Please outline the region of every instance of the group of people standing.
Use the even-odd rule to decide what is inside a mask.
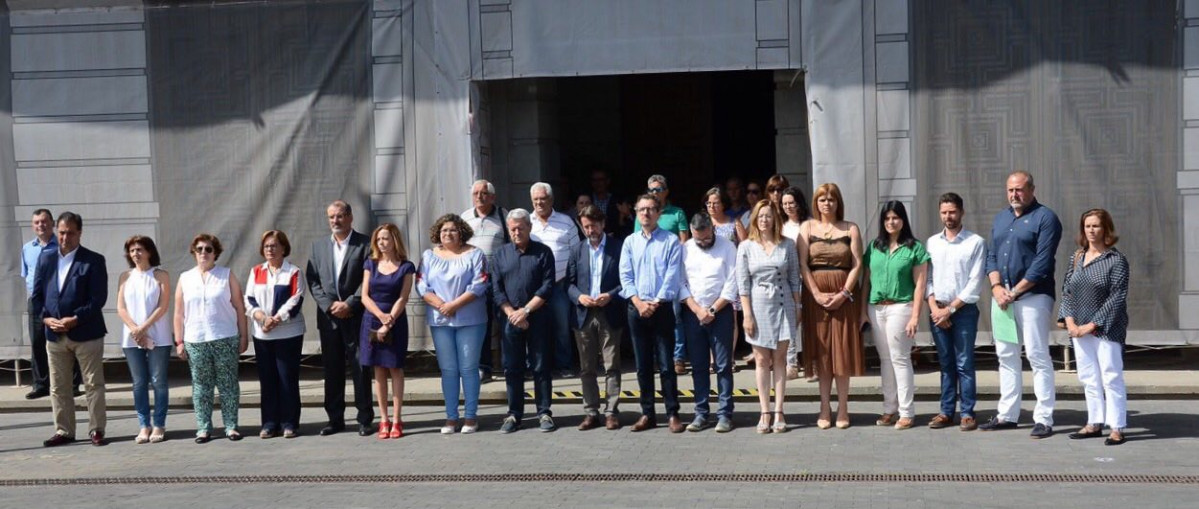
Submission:
[[[1047,345],[1055,296],[1054,255],[1063,230],[1055,214],[1035,200],[1032,175],[1015,171],[1007,180],[1008,208],[995,215],[990,242],[962,227],[963,198],[950,192],[938,199],[942,231],[922,243],[915,238],[903,202],[883,204],[877,237],[864,241],[859,226],[846,220],[841,191],[832,182],[817,186],[809,209],[803,193],[777,174],[762,189],[715,187],[704,194],[703,211],[689,218],[670,202],[665,176],[650,176],[646,193],[627,203],[608,192],[607,174],[595,172],[591,198],[571,216],[553,209],[553,188],[541,182],[530,187],[531,211],[496,207],[495,187],[483,179],[471,185],[472,208],[438,218],[428,231],[431,247],[414,263],[395,224],[381,224],[368,236],[353,230],[353,209],[340,199],[326,208],[331,236],[314,242],[305,271],[291,263],[289,237],[275,229],[262,234],[259,249],[264,261],[251,269],[244,288],[228,268],[216,265],[223,247],[212,234],[198,234],[189,245],[197,265],[179,276],[174,292],[173,330],[166,320],[172,286],[152,239],[135,235],[125,243],[126,270],[118,283],[118,309],[140,427],[136,443],[157,442],[165,437],[166,369],[172,346],[191,368],[198,444],[211,440],[214,390],[219,391],[226,438],[239,441],[237,362],[253,337],[262,397],[261,438],[297,436],[299,421],[299,366],[305,323],[301,309],[305,288],[315,302],[324,364],[326,436],[345,430],[345,368],[350,369],[359,435],[393,439],[403,436],[402,412],[410,294],[424,301],[446,400],[444,434],[477,432],[480,384],[492,376],[492,348],[500,346],[509,407],[499,431],[516,432],[524,422],[526,372],[532,375],[538,429],[554,431],[551,403],[553,377],[580,376],[585,414],[579,429],[620,429],[621,345],[626,329],[632,338],[641,409],[632,431],[656,428],[655,378],[658,374],[669,431],[732,430],[734,349],[740,332],[752,347],[759,400],[758,433],[786,433],[785,384],[802,370],[819,381],[818,429],[849,428],[849,379],[865,373],[863,330],[874,327],[885,401],[876,424],[905,429],[914,426],[912,343],[926,304],[943,376],[941,410],[928,427],[959,425],[963,431],[1015,428],[1019,416],[1021,343],[1032,367],[1037,398],[1032,437],[1053,435],[1053,371]],[[34,239],[22,252],[30,297],[31,337],[44,336],[56,430],[47,447],[75,440],[71,368],[77,359],[88,398],[92,443],[105,442],[102,308],[108,295],[104,257],[79,246],[83,219],[69,211],[59,217],[56,243],[49,210],[34,212]],[[1114,246],[1117,239],[1109,213],[1095,208],[1080,218],[1078,249],[1065,278],[1058,316],[1078,350],[1080,380],[1086,385],[1089,424],[1070,438],[1099,437],[1105,424],[1112,429],[1106,443],[1122,444],[1125,412],[1121,365],[1129,264]],[[988,278],[994,303],[1014,318],[1017,336],[997,342],[1002,392],[997,416],[979,425],[975,415],[974,349],[979,295]],[[677,383],[681,362],[690,363],[695,386],[694,419],[683,425]],[[709,401],[712,374],[716,376],[718,406],[713,423]],[[381,421],[374,427],[370,367]],[[749,198],[744,210],[729,195]],[[602,365],[605,398],[597,380]]]

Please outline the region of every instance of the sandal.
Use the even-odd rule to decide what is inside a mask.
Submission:
[[[237,429],[233,429],[226,432],[226,437],[231,441],[240,441],[243,437]]]
[[[397,439],[403,437],[403,421],[397,420],[392,427],[389,434],[389,438],[393,439]]]
[[[1104,444],[1106,446],[1117,446],[1122,444],[1126,442],[1126,439],[1122,431],[1118,430],[1113,430],[1109,436],[1105,439]]]
[[[784,417],[784,413],[780,411],[775,412],[776,416],[771,430],[775,433],[784,433],[788,431]]]
[[[378,439],[385,439],[389,438],[391,426],[391,422],[385,420],[380,422],[378,433],[377,435]]]
[[[772,432],[771,425],[771,412],[762,412],[761,415],[766,417],[761,418],[756,428],[757,433],[762,434],[768,434]]]
[[[1068,438],[1076,440],[1078,439],[1095,438],[1103,436],[1102,429],[1102,425],[1088,424],[1077,432],[1068,434]]]

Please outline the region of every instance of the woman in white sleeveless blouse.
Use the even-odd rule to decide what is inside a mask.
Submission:
[[[135,440],[137,444],[162,442],[165,436],[165,422],[168,406],[169,392],[167,380],[167,371],[172,341],[168,322],[162,319],[167,312],[170,296],[169,274],[160,268],[160,255],[152,238],[136,235],[127,240],[124,245],[125,258],[131,269],[121,274],[118,287],[118,315],[123,323],[122,346],[132,378],[132,391],[140,430]],[[154,408],[151,416],[148,389],[151,385],[154,390]]]
[[[237,428],[240,393],[238,381],[238,359],[248,346],[247,321],[245,316],[242,287],[228,268],[214,265],[223,250],[219,240],[211,234],[203,233],[193,239],[190,249],[198,266],[181,274],[176,288],[174,323],[176,345],[179,356],[189,362],[193,387],[193,404],[197,422],[196,443],[207,443],[211,437],[214,388],[220,390],[225,436],[234,442],[243,438]]]

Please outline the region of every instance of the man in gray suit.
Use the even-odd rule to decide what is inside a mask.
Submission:
[[[359,338],[362,315],[361,292],[365,261],[369,253],[369,237],[352,229],[353,217],[351,205],[338,199],[328,206],[327,211],[332,237],[314,242],[306,272],[306,279],[311,294],[318,308],[317,323],[320,336],[324,376],[324,406],[328,416],[328,423],[319,433],[325,437],[345,430],[345,369],[348,361],[354,386],[354,399],[360,436],[372,435],[373,407],[370,380],[363,372],[358,356]]]

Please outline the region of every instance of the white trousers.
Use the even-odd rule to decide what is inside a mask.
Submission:
[[[1019,343],[995,341],[996,351],[999,362],[1000,388],[1001,393],[997,408],[1000,421],[1018,423],[1022,393],[1022,369],[1020,353],[1021,342],[1033,373],[1035,395],[1037,400],[1033,414],[1033,422],[1052,427],[1055,401],[1054,369],[1049,350],[1049,334],[1054,300],[1050,296],[1042,294],[1030,294],[1012,303]]]
[[[1105,424],[1114,429],[1122,429],[1126,427],[1126,393],[1123,374],[1122,345],[1116,342],[1099,338],[1093,335],[1088,335],[1073,339],[1077,359],[1079,380],[1084,386],[1088,415],[1087,424]]]
[[[911,318],[912,302],[887,305],[871,305],[871,311],[876,333],[874,342],[880,359],[881,383],[884,398],[883,413],[898,413],[900,417],[915,418],[914,397],[914,374],[911,357],[914,340],[907,337],[904,328]]]

